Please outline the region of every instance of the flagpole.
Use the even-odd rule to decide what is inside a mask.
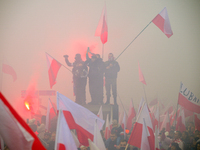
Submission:
[[[116,60],[123,54],[121,53],[125,53],[123,52],[136,40],[134,39],[138,39],[137,38],[149,25],[153,22],[151,21],[138,35],[130,42],[132,43],[129,43],[127,47],[123,50],[115,60]]]
[[[69,71],[72,73],[72,71],[68,68],[58,61],[56,59],[46,52],[46,54],[47,54],[58,62]]]

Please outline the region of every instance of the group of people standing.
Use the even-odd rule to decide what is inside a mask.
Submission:
[[[68,59],[69,55],[64,55],[65,61],[68,66],[74,68],[72,69],[74,88],[74,94],[76,97],[75,101],[77,102],[75,103],[82,104],[80,105],[86,104],[86,92],[87,76],[89,79],[89,91],[91,96],[91,100],[90,104],[103,104],[104,92],[103,94],[104,80],[104,76],[105,78],[105,84],[107,100],[105,104],[110,104],[111,90],[112,88],[112,93],[114,101],[114,104],[117,104],[117,75],[120,70],[120,67],[118,63],[114,58],[114,55],[110,52],[108,56],[108,61],[104,62],[103,61],[99,54],[95,54],[90,52],[90,51],[89,47],[86,54],[86,61],[83,61],[80,54],[76,54],[75,57],[75,61],[71,64]],[[90,54],[92,55],[90,59],[88,53],[92,53]]]

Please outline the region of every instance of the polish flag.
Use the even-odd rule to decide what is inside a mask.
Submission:
[[[104,136],[106,140],[110,138],[111,128],[110,130],[109,118],[109,114],[107,114],[106,124],[105,131],[105,135]]]
[[[6,144],[9,148],[11,150],[19,149],[28,150],[36,150],[40,149],[41,150],[45,150],[45,149],[38,138],[32,130],[26,123],[18,114],[9,103],[2,94],[0,91],[0,134]]]
[[[124,110],[123,120],[122,121],[122,125],[121,126],[124,132],[124,140],[126,137],[126,128],[127,118],[128,118],[125,111]]]
[[[48,68],[49,79],[50,85],[51,90],[53,86],[54,85],[56,84],[56,80],[57,74],[61,66],[61,64],[49,55],[46,53],[46,56]]]
[[[146,81],[145,80],[142,72],[140,68],[139,62],[138,61],[139,74],[139,81],[146,85]]]
[[[158,138],[159,132],[157,126],[155,128],[155,150],[160,150],[159,139]]]
[[[144,118],[143,118],[142,133],[141,148],[139,149],[144,150],[150,150],[150,146],[148,138],[150,136],[146,123]]]
[[[199,132],[200,130],[200,116],[196,114],[195,114],[194,118],[195,117],[194,121],[195,119],[195,127]]]
[[[56,116],[56,112],[55,108],[52,103],[50,99],[49,98],[47,110],[46,120],[46,124],[45,128],[48,132],[50,130],[51,126],[50,121]]]
[[[136,115],[137,117],[135,118],[138,118],[138,116],[141,110],[142,106],[145,101],[143,98],[142,98],[139,105],[137,114]]]
[[[177,118],[176,130],[179,131],[183,132],[184,131],[186,130],[185,122],[185,118],[184,111],[181,107],[180,112]]]
[[[164,130],[169,132],[170,130],[170,123],[169,114],[167,111],[167,114],[165,116],[164,121],[163,121],[161,126],[160,129],[161,131],[164,127],[166,129]]]
[[[95,145],[100,149],[98,150],[106,150],[104,142],[102,136],[100,132],[100,130],[97,124],[97,122],[95,122],[94,129],[94,140],[93,141]]]
[[[112,130],[113,118],[112,112],[111,111],[110,122],[110,132]]]
[[[103,115],[102,108],[102,104],[97,115],[99,118],[103,120]]]
[[[122,123],[124,115],[124,109],[119,115],[119,122],[118,120],[120,126],[121,124],[122,126]]]
[[[98,25],[96,29],[95,36],[100,36],[100,38],[103,44],[105,44],[107,41],[108,33],[107,20],[107,16],[106,5],[103,9],[100,20],[99,21]]]
[[[59,113],[57,123],[56,137],[55,142],[55,150],[77,150],[77,146],[76,146],[75,142],[71,133],[68,125],[62,110],[59,110]]]
[[[169,115],[170,114],[173,112],[173,106],[170,106],[166,112],[163,114],[167,114],[167,111]]]
[[[159,130],[160,124],[160,117],[159,110],[159,106],[158,106],[155,114],[155,118],[153,124],[154,130],[155,132],[155,126],[157,126]]]
[[[154,150],[155,146],[155,139],[153,129],[152,123],[150,117],[148,108],[146,102],[144,102],[141,109],[140,114],[139,114],[136,122],[133,128],[133,130],[130,136],[128,143],[131,145],[135,146],[139,148],[141,148],[142,139],[143,125],[143,118],[145,119],[146,125],[148,129],[149,134],[148,139],[149,144],[150,146],[150,150]]]
[[[136,115],[136,113],[133,105],[133,101],[131,100],[129,108],[128,116],[127,123],[127,129],[130,130],[131,130],[132,126],[132,122],[134,118]]]
[[[77,137],[73,131],[71,129],[71,133],[75,143],[77,147],[78,149],[80,145],[80,142],[79,142]]]
[[[105,121],[101,119],[90,111],[82,106],[74,102],[68,98],[58,92],[57,93],[57,110],[62,110],[67,122],[70,129],[75,129],[77,133],[77,138],[78,136],[79,141],[82,145],[89,146],[88,139],[89,137],[93,142],[94,130],[94,124],[96,120],[100,130],[102,127]]]
[[[9,65],[4,63],[2,65],[2,71],[3,73],[11,75],[13,79],[13,82],[17,80],[17,75],[14,69],[12,69],[14,68]]]
[[[167,37],[170,38],[173,34],[170,23],[166,7],[152,20],[152,21]]]

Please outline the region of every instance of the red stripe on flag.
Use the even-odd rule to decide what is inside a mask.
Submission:
[[[60,143],[59,142],[58,149],[59,150],[66,150],[66,148],[64,144]]]
[[[159,14],[151,21],[163,32],[164,32],[164,25],[165,19]]]
[[[17,77],[15,70],[9,65],[5,64],[3,64],[2,67],[2,71],[7,74],[11,75],[13,77],[13,81],[16,81]]]

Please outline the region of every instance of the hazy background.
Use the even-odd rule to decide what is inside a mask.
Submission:
[[[197,98],[200,98],[200,71],[199,67],[200,63],[200,0],[171,0],[165,1],[155,0],[151,1],[147,0],[105,0],[68,0],[52,1],[46,0],[23,1],[25,0],[12,1],[0,0],[0,55],[1,63],[6,61],[14,68],[17,74],[17,80],[13,83],[12,76],[0,73],[1,90],[6,97],[20,114],[24,116],[25,109],[21,93],[22,90],[27,90],[31,88],[37,90],[50,90],[45,52],[47,52],[64,65],[66,66],[63,56],[68,53],[70,62],[73,62],[76,53],[80,53],[84,55],[88,47],[92,47],[92,52],[102,54],[102,44],[99,37],[94,36],[101,14],[103,8],[106,2],[107,13],[108,33],[108,41],[104,46],[104,60],[106,62],[108,53],[112,52],[117,57],[125,48],[152,19],[166,6],[174,35],[168,39],[164,33],[156,26],[152,22],[145,30],[118,59],[121,69],[118,75],[118,93],[126,109],[128,109],[132,97],[134,101],[134,105],[136,109],[142,97],[145,97],[142,83],[139,82],[138,67],[139,63],[147,84],[148,85],[144,86],[148,102],[156,98],[166,106],[172,105],[176,106],[178,98],[179,87],[181,82],[195,94]],[[57,83],[53,86],[52,90],[58,91],[74,101],[72,78],[72,74],[62,66],[58,72]],[[43,105],[47,106],[48,97],[42,97],[42,101]],[[87,102],[91,102],[88,85],[87,83]],[[121,109],[121,104],[118,97],[118,103]],[[56,97],[52,97],[53,101],[56,102]]]

